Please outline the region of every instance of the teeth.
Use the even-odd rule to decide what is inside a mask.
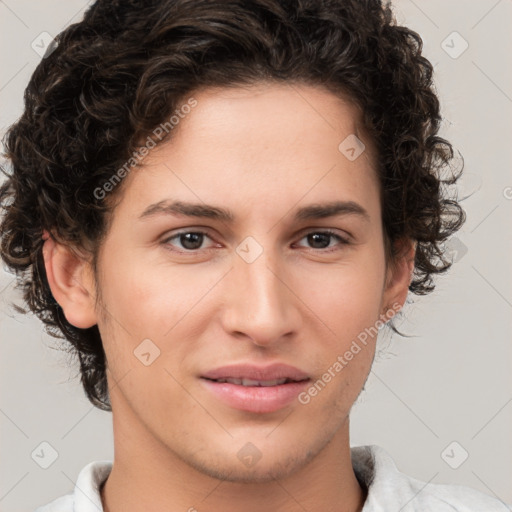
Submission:
[[[288,379],[286,378],[270,380],[258,380],[246,379],[228,378],[226,379],[217,379],[217,382],[223,383],[224,382],[230,383],[238,385],[249,386],[274,386],[284,384]]]

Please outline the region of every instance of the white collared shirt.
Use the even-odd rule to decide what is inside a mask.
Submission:
[[[351,447],[351,454],[354,471],[360,483],[369,490],[362,512],[511,512],[512,507],[498,499],[466,486],[427,483],[408,476],[399,471],[390,455],[381,447],[374,445]],[[44,506],[39,507],[35,512],[103,512],[100,491],[100,487],[110,473],[112,466],[112,461],[103,460],[90,462],[80,471],[73,493],[61,497]]]

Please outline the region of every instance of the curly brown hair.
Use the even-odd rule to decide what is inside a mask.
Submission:
[[[0,189],[2,259],[16,274],[27,305],[44,323],[49,334],[66,340],[80,361],[81,381],[88,399],[98,408],[111,410],[106,378],[106,361],[98,326],[82,330],[70,324],[52,295],[46,275],[42,249],[45,230],[70,246],[88,250],[96,271],[98,249],[107,232],[114,204],[94,192],[114,175],[158,125],[167,120],[186,96],[203,87],[232,86],[270,81],[322,86],[349,99],[361,109],[364,127],[377,149],[386,255],[393,260],[395,241],[408,237],[417,242],[414,274],[409,289],[413,294],[426,294],[434,289],[432,277],[450,268],[443,242],[464,223],[464,212],[456,200],[446,197],[445,184],[454,184],[460,173],[442,177],[454,156],[451,144],[437,135],[441,123],[440,106],[433,82],[433,66],[422,54],[422,40],[416,32],[397,24],[390,5],[377,0],[99,0],[87,10],[82,21],[69,26],[56,37],[56,44],[39,63],[24,93],[25,112],[9,130],[3,140],[9,170],[2,169],[7,178]],[[121,183],[106,199],[118,198],[123,187]]]

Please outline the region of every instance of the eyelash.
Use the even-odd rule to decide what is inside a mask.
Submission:
[[[202,249],[192,249],[184,250],[172,248],[169,248],[171,240],[178,238],[182,235],[189,234],[199,234],[211,239],[208,233],[199,229],[200,230],[181,231],[172,235],[172,236],[165,238],[162,242],[163,245],[171,251],[183,254],[196,254]],[[332,230],[327,229],[325,230],[313,230],[305,233],[300,240],[312,234],[321,234],[330,236],[336,238],[340,245],[349,245],[350,241]],[[310,248],[310,250],[326,253],[330,253],[339,250],[339,246],[338,248],[322,249],[318,249]],[[212,249],[204,249],[207,251]]]

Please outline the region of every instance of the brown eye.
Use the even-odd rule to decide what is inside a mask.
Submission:
[[[332,231],[326,230],[328,231],[313,231],[306,234],[302,239],[307,239],[308,244],[310,244],[310,248],[318,250],[329,248],[331,241],[333,238],[337,240],[339,245],[345,245],[349,243],[349,241],[338,234]],[[337,248],[334,246],[334,251]]]
[[[175,249],[182,252],[196,251],[200,249],[203,244],[205,237],[210,238],[206,232],[200,231],[182,231],[171,236],[161,242],[165,245],[169,245],[174,246],[170,242],[176,239],[181,246]]]

